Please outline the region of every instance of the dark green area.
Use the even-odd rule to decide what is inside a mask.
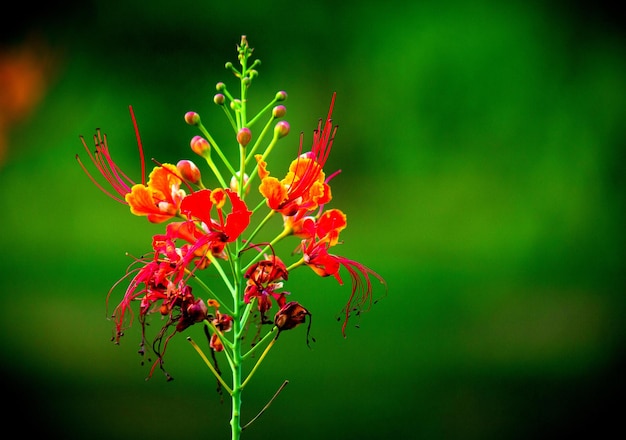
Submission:
[[[300,131],[308,142],[334,91],[338,92],[334,118],[340,127],[326,171],[344,170],[333,182],[333,205],[348,214],[348,225],[338,252],[374,269],[387,279],[389,294],[349,326],[346,340],[336,319],[350,291],[303,268],[293,274],[285,288],[313,313],[313,350],[306,348],[305,327],[284,334],[244,394],[244,420],[252,419],[286,378],[291,382],[263,416],[243,434],[245,439],[518,439],[563,438],[609,426],[624,431],[610,402],[624,394],[625,291],[624,180],[626,93],[625,39],[610,13],[563,2],[393,2],[382,3],[322,1],[310,4],[273,0],[251,4],[187,1],[146,3],[134,0],[116,3],[99,1],[37,13],[9,41],[18,45],[28,29],[37,30],[61,56],[55,80],[38,108],[10,131],[8,156],[0,171],[2,274],[2,368],[6,405],[4,427],[66,439],[136,439],[229,438],[229,400],[220,403],[213,378],[181,334],[168,348],[168,369],[176,379],[168,384],[159,373],[148,382],[138,354],[139,326],[127,332],[119,347],[110,342],[113,324],[105,319],[106,292],[123,274],[129,262],[124,253],[139,255],[150,248],[151,235],[163,229],[134,216],[93,188],[73,158],[82,151],[78,135],[89,137],[100,126],[122,168],[138,170],[134,136],[127,106],[134,106],[147,155],[165,163],[192,157],[188,140],[198,133],[182,121],[185,111],[196,110],[219,142],[230,143],[228,124],[212,101],[216,81],[237,85],[222,65],[235,59],[235,46],[244,33],[263,64],[250,92],[251,106],[260,108],[279,90],[286,90],[291,134],[274,153],[273,171],[288,163],[297,149]],[[201,330],[192,328],[189,334],[201,341]]]

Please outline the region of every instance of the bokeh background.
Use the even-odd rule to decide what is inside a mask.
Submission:
[[[267,0],[263,2],[90,0],[42,5],[14,3],[16,13],[3,15],[0,61],[0,170],[2,290],[0,361],[5,405],[3,427],[65,439],[117,439],[229,438],[229,401],[220,402],[213,378],[183,337],[170,343],[168,368],[176,380],[167,383],[159,373],[149,381],[136,353],[140,328],[129,330],[119,347],[110,342],[112,323],[106,319],[105,295],[130,263],[124,252],[138,255],[150,248],[150,236],[161,228],[136,217],[92,187],[73,157],[82,150],[78,135],[89,137],[101,127],[120,165],[138,174],[136,145],[127,106],[134,106],[148,157],[170,162],[191,157],[188,140],[198,133],[181,119],[187,110],[197,110],[218,139],[228,139],[226,119],[212,101],[216,81],[236,85],[223,63],[236,60],[235,46],[245,33],[262,64],[249,96],[259,108],[280,89],[288,91],[287,109],[292,131],[274,157],[287,163],[297,146],[300,131],[309,139],[333,92],[338,92],[334,118],[340,129],[326,170],[344,170],[333,182],[334,205],[349,215],[341,253],[373,268],[388,280],[388,294],[350,326],[345,340],[336,317],[347,298],[348,288],[304,270],[293,273],[288,286],[313,313],[313,349],[306,348],[304,327],[283,335],[245,393],[243,421],[253,418],[286,378],[290,383],[261,418],[245,432],[245,438],[354,439],[513,439],[562,438],[608,427],[625,431],[620,418],[626,356],[624,311],[626,51],[620,13],[606,2],[523,1],[361,2]]]

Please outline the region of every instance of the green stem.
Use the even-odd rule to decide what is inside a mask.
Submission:
[[[241,284],[238,276],[235,282],[235,290],[233,296],[233,333],[235,336],[232,342],[232,362],[231,366],[232,374],[232,391],[231,396],[232,406],[231,423],[232,440],[239,440],[242,428],[241,429],[242,377],[242,369],[243,365],[242,350],[242,338],[237,336],[241,334],[242,325],[241,318],[241,307],[243,302],[240,298]],[[236,257],[235,262],[236,273],[239,273],[240,260]]]
[[[277,133],[275,133],[270,143],[264,152],[261,157],[261,161],[264,161],[270,153],[277,142],[279,138]],[[251,173],[247,182],[246,187],[248,187],[251,183],[258,173],[258,166],[256,166]]]
[[[271,124],[275,119],[273,115],[271,117],[263,129],[258,137],[255,143],[247,154],[247,156],[245,160],[245,164],[249,164],[248,163],[254,156],[254,154],[258,148],[260,144],[269,130]]]
[[[286,228],[278,235],[258,253],[254,257],[243,269],[244,272],[251,266],[255,263],[274,245],[278,242],[292,233],[292,229]],[[275,211],[270,211],[273,212]]]
[[[261,229],[271,218],[274,215],[275,211],[271,210],[259,224],[251,234],[246,241],[246,243],[252,243],[252,240]]]
[[[241,385],[241,388],[244,388],[251,378],[256,371],[258,367],[274,344],[278,337],[274,337],[267,346],[262,354],[250,372],[247,377]],[[277,328],[275,327],[274,327],[271,332],[273,332]]]
[[[196,343],[189,337],[186,339],[191,343],[193,347],[199,354],[209,368],[220,383],[229,394],[232,394],[232,390],[225,382],[215,368],[208,359],[204,353]]]
[[[206,128],[200,123],[198,126],[200,130],[204,135],[209,142],[211,146],[217,153],[220,157],[232,175],[235,175],[235,171],[232,166],[219,147]],[[222,182],[219,183],[223,183],[224,187],[229,187],[226,185]],[[221,175],[218,172],[218,174],[221,179]]]

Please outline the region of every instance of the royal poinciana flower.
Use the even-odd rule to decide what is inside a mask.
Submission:
[[[334,276],[341,286],[344,283],[339,270],[343,267],[349,273],[353,290],[344,309],[345,319],[341,329],[345,337],[345,331],[351,312],[369,308],[372,302],[372,284],[370,275],[385,284],[384,279],[377,273],[361,263],[341,256],[329,253],[329,249],[339,243],[339,234],[347,225],[346,215],[338,209],[332,209],[322,213],[318,218],[312,217],[307,217],[293,225],[294,229],[294,234],[304,238],[299,246],[303,256],[302,261],[318,275],[322,277]]]
[[[170,164],[164,164],[154,168],[150,174],[147,184],[137,184],[133,185],[130,192],[125,195],[125,200],[128,204],[132,213],[138,216],[146,216],[149,221],[153,223],[160,223],[169,220],[177,215],[181,203],[187,194],[180,186],[183,181],[179,175],[177,167]]]
[[[225,257],[222,252],[226,244],[235,241],[248,226],[252,212],[248,210],[246,204],[233,190],[218,188],[213,190],[205,189],[189,194],[182,202],[180,208],[182,214],[188,217],[189,221],[200,221],[204,232],[196,240],[195,247],[209,246],[213,254]],[[214,208],[217,215],[216,219],[210,217]],[[225,214],[225,208],[228,204],[231,210]]]
[[[330,187],[325,180],[324,165],[331,150],[334,137],[338,126],[332,126],[332,113],[336,94],[333,94],[328,114],[323,127],[321,119],[314,133],[313,143],[310,152],[302,153],[302,136],[300,140],[300,154],[290,165],[287,175],[281,180],[271,176],[261,155],[256,156],[259,169],[259,176],[262,180],[259,190],[266,199],[269,207],[273,210],[278,211],[285,216],[293,216],[300,212],[305,212],[313,210],[319,206],[329,202],[332,198]]]
[[[288,273],[286,267],[280,258],[275,255],[267,256],[266,254],[266,258],[252,265],[245,273],[246,285],[244,292],[244,302],[249,303],[256,298],[258,310],[261,314],[262,323],[271,322],[267,321],[266,314],[273,304],[273,299],[281,309],[285,305],[287,292],[276,292],[284,287],[282,281],[288,279]]]

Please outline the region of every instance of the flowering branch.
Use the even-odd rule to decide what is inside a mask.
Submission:
[[[265,411],[288,382],[284,383],[260,413],[242,428],[241,423],[241,394],[277,342],[280,334],[308,321],[307,346],[312,314],[297,301],[290,300],[292,293],[283,289],[291,271],[307,266],[318,276],[335,278],[340,285],[344,284],[340,272],[349,273],[352,288],[344,311],[343,335],[351,315],[369,307],[372,302],[372,279],[377,279],[386,287],[384,278],[362,264],[331,252],[340,243],[339,235],[347,225],[347,216],[340,209],[325,209],[332,200],[330,182],[340,171],[335,171],[327,176],[324,170],[337,130],[331,119],[336,97],[333,93],[327,117],[319,120],[310,149],[304,147],[304,135],[283,178],[272,176],[267,162],[281,140],[289,134],[290,126],[285,120],[287,92],[279,91],[253,118],[248,118],[248,89],[258,74],[259,60],[251,60],[253,51],[244,35],[236,49],[240,68],[226,62],[226,67],[239,81],[239,96],[235,97],[222,81],[217,84],[213,102],[222,108],[233,131],[230,144],[220,147],[195,111],[184,114],[185,122],[201,131],[190,142],[191,151],[203,158],[218,186],[205,186],[200,168],[187,158],[175,164],[157,162],[146,179],[144,152],[134,111],[130,111],[139,151],[141,180],[132,180],[112,159],[106,137],[98,130],[94,138],[94,151],[80,138],[89,158],[104,181],[89,171],[77,154],[76,159],[91,181],[110,198],[128,206],[132,214],[146,217],[149,222],[165,225],[163,233],[154,235],[150,252],[133,260],[126,274],[110,289],[107,301],[123,282],[128,284],[111,316],[115,323],[113,339],[117,344],[133,322],[136,308],[142,331],[140,354],[144,355],[150,346],[158,358],[150,368],[148,378],[159,367],[170,381],[163,362],[170,339],[200,323],[207,338],[213,363],[191,337],[186,338],[231,399],[231,439],[239,440],[242,432]],[[287,266],[274,250],[276,243],[291,238],[296,240],[296,253],[287,257],[294,260]],[[163,317],[164,324],[148,345],[146,331],[154,313]],[[272,221],[282,221],[282,231],[269,241],[256,241]],[[230,378],[223,377],[217,362],[220,358],[226,360],[230,370]],[[263,345],[263,351],[252,367],[246,364]],[[256,135],[250,128],[266,118],[266,122]],[[203,300],[194,290],[198,288],[208,296]],[[247,335],[251,328],[257,329],[251,338]],[[218,164],[213,159],[213,150],[219,158]],[[249,202],[255,194],[259,201]],[[253,181],[258,190],[252,193]]]

